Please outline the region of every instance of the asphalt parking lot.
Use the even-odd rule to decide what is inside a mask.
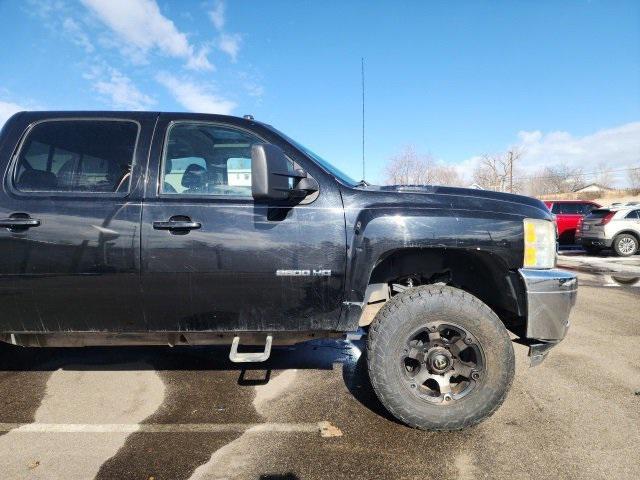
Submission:
[[[640,478],[640,316],[640,287],[627,285],[605,286],[605,274],[579,273],[582,282],[569,336],[540,367],[528,368],[525,347],[515,344],[518,365],[514,385],[503,407],[486,422],[470,430],[453,433],[427,433],[410,429],[393,421],[375,399],[367,380],[360,343],[319,341],[302,347],[277,349],[268,363],[246,371],[228,361],[226,348],[130,348],[30,349],[0,346],[0,458],[3,478],[202,479],[439,478]]]
[[[629,257],[619,257],[613,251],[607,250],[603,251],[596,255],[590,255],[581,250],[566,250],[560,252],[558,259],[559,265],[563,268],[568,268],[580,271],[584,273],[614,273],[625,274],[629,276],[636,274],[640,275],[640,253]]]

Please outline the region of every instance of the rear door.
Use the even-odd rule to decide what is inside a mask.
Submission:
[[[200,117],[160,115],[151,156],[142,225],[142,275],[145,315],[150,329],[170,331],[328,330],[337,326],[343,295],[346,251],[345,228],[341,197],[335,180],[295,153],[290,145],[281,144],[286,153],[320,183],[320,192],[313,202],[287,207],[254,203],[251,194],[251,144],[266,142],[275,143],[280,138],[253,124],[226,123],[225,117],[208,121]]]
[[[625,217],[625,227],[635,232],[640,235],[640,209],[636,209],[629,212]]]
[[[576,228],[583,215],[583,206],[581,203],[573,202],[554,202],[551,211],[556,215],[556,219],[558,230],[559,242],[562,244],[569,244],[574,243],[575,239]]]
[[[0,202],[0,293],[4,299],[0,314],[2,331],[39,332],[136,331],[144,328],[139,289],[140,259],[140,229],[142,186],[141,177],[155,119],[152,113],[123,118],[114,113],[100,115],[75,117],[69,113],[41,120],[36,114],[25,114],[20,132],[26,130],[14,155],[11,146],[5,145],[1,151],[6,170]]]

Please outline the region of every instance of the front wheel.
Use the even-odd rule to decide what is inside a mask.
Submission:
[[[380,310],[369,331],[367,358],[371,382],[378,397],[391,414],[409,426],[427,430],[458,430],[477,424],[492,414],[503,402],[513,379],[515,364],[513,348],[507,331],[495,313],[475,296],[453,287],[429,285],[415,288],[395,296]]]
[[[638,251],[638,241],[633,235],[627,234],[621,234],[616,236],[613,242],[613,247],[617,255],[625,257],[633,255]]]

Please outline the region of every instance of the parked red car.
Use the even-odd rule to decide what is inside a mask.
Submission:
[[[560,244],[574,244],[576,229],[582,218],[592,210],[600,207],[600,205],[594,202],[579,200],[559,200],[557,201],[546,201],[544,202],[549,209],[555,216],[559,241]]]

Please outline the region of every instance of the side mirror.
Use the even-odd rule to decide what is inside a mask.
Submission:
[[[291,198],[302,200],[309,195],[319,190],[319,184],[314,178],[307,176],[306,172],[302,170],[298,170],[297,173],[298,174],[295,178],[299,180],[295,186],[291,191]]]
[[[253,144],[251,150],[251,155],[252,195],[255,200],[287,200],[290,195],[290,183],[289,162],[284,153],[279,147],[271,144]]]
[[[277,201],[300,200],[319,189],[317,181],[309,176],[302,170],[292,171],[291,162],[280,148],[271,144],[254,144],[251,151],[252,179],[252,195],[255,200],[272,200]]]

